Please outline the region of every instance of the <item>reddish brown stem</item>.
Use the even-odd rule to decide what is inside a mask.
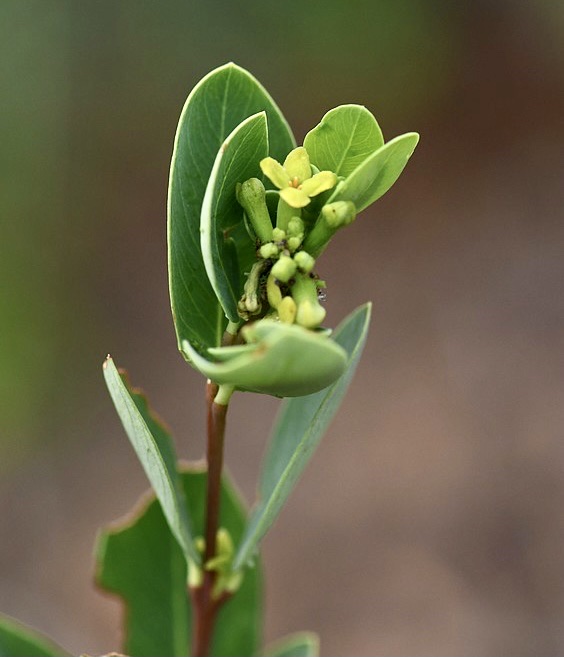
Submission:
[[[221,489],[221,477],[223,465],[223,451],[227,405],[217,404],[214,400],[219,388],[214,384],[208,381],[206,391],[207,413],[207,481],[204,564],[216,555],[216,539],[219,526]],[[202,586],[191,590],[194,615],[192,657],[207,657],[209,654],[217,612],[229,596],[223,595],[217,599],[213,599],[213,591],[215,580],[215,573],[211,571],[204,571]]]

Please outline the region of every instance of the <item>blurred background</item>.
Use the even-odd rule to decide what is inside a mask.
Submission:
[[[364,104],[375,113],[387,138],[415,129],[423,135],[419,147],[396,186],[342,234],[320,263],[320,273],[328,282],[328,320],[333,326],[365,299],[374,300],[374,317],[365,356],[341,411],[263,549],[267,576],[266,639],[306,628],[321,633],[323,655],[535,655],[564,653],[564,220],[564,4],[550,1],[328,0],[322,2],[180,2],[3,0],[0,6],[1,135],[0,176],[0,609],[50,634],[74,653],[98,654],[119,648],[120,604],[94,589],[92,549],[98,528],[125,514],[148,485],[114,413],[101,376],[101,362],[109,350],[173,428],[180,454],[194,459],[203,455],[203,381],[178,355],[168,303],[166,260],[165,207],[169,161],[178,116],[188,91],[210,69],[231,60],[249,69],[266,85],[294,127],[298,143],[330,107],[349,102]],[[231,407],[226,462],[250,502],[266,435],[277,401],[239,394]]]

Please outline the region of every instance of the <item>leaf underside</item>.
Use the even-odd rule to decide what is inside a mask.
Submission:
[[[345,319],[333,334],[334,341],[346,350],[349,358],[345,372],[332,386],[311,395],[287,399],[283,403],[267,448],[266,455],[262,465],[257,506],[253,510],[242,541],[238,549],[234,564],[235,569],[241,567],[256,553],[260,541],[276,519],[337,410],[352,379],[366,340],[371,314],[371,303],[358,308]]]
[[[118,371],[112,359],[108,357],[104,363],[104,375],[108,389],[127,435],[158,498],[168,523],[186,557],[199,563],[200,557],[194,546],[194,541],[189,514],[177,470],[177,460],[173,442],[169,433],[150,411],[146,400],[139,390],[132,389],[125,374]]]

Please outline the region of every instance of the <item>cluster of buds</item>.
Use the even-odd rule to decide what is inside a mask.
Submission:
[[[352,202],[339,201],[323,205],[313,221],[303,220],[302,213],[314,197],[333,188],[338,182],[337,174],[328,171],[314,172],[304,147],[293,149],[282,166],[272,158],[266,158],[260,162],[263,173],[279,188],[279,192],[267,192],[260,179],[252,178],[237,186],[237,199],[244,210],[248,226],[257,242],[257,259],[248,275],[238,309],[244,320],[266,317],[276,318],[287,324],[296,324],[308,329],[318,329],[327,313],[319,301],[320,291],[325,285],[314,271],[316,260],[337,230],[353,221],[357,212]],[[267,194],[274,194],[279,198],[272,217],[269,211]]]

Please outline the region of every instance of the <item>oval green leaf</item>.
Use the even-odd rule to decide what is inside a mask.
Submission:
[[[184,352],[198,370],[216,383],[233,386],[239,390],[263,393],[281,397],[292,397],[310,394],[331,385],[345,370],[347,359],[344,350],[335,342],[324,334],[314,332],[301,327],[264,319],[242,329],[251,343],[242,348],[225,347],[210,349],[210,353],[221,362],[213,362],[199,355],[187,341],[183,343]]]
[[[374,116],[364,106],[349,104],[340,106],[331,110],[322,118],[321,122],[306,135],[304,145],[310,157],[311,162],[320,170],[334,171],[337,175],[346,177],[351,173],[374,152],[383,146],[384,142],[381,130]]]
[[[314,394],[285,401],[278,416],[261,469],[257,505],[253,511],[234,561],[234,569],[243,567],[255,553],[261,540],[277,517],[336,412],[352,379],[366,340],[371,314],[371,304],[365,304],[354,311],[340,324],[333,335],[335,341],[347,354],[347,365],[344,374],[330,387]]]
[[[354,202],[358,212],[364,209],[386,193],[396,181],[405,167],[419,140],[419,135],[415,133],[406,133],[395,138],[388,142],[370,156],[361,164],[343,181],[338,185],[328,202],[332,202],[341,200]]]
[[[139,391],[131,388],[124,373],[118,371],[112,359],[108,357],[104,363],[104,375],[107,386],[122,424],[161,505],[168,523],[186,558],[190,558],[198,564],[201,559],[194,545],[189,515],[177,471],[177,461],[172,438],[165,428],[157,421],[149,409],[146,399]]]
[[[283,159],[296,143],[287,122],[270,96],[255,78],[242,68],[230,63],[213,71],[203,78],[191,92],[183,108],[176,134],[170,172],[168,199],[168,247],[169,287],[173,317],[179,346],[186,339],[202,354],[207,347],[220,345],[227,320],[206,273],[200,245],[200,217],[205,192],[218,150],[226,138],[242,121],[258,112],[265,111],[268,119],[270,154],[277,159]]]
[[[218,152],[213,166],[203,200],[200,228],[202,254],[207,275],[226,317],[232,322],[240,321],[237,309],[237,304],[242,294],[244,272],[240,270],[236,253],[229,245],[233,243],[233,236],[241,235],[245,238],[245,243],[239,246],[239,251],[249,245],[254,255],[255,247],[245,231],[236,230],[243,222],[244,213],[236,198],[236,184],[261,175],[259,162],[268,155],[268,138],[266,112],[260,112],[246,119],[234,129],[224,142]]]
[[[48,638],[35,630],[6,615],[0,614],[0,657],[70,657],[70,653],[57,645]]]
[[[192,612],[187,589],[187,573],[186,562],[176,540],[170,532],[158,501],[152,495],[145,498],[129,517],[103,531],[98,538],[96,551],[97,565],[96,581],[101,587],[121,598],[125,606],[124,643],[122,647],[124,654],[145,657],[168,654],[172,657],[184,657],[188,655],[191,641]],[[237,655],[248,657],[257,653],[260,643],[262,619],[262,583],[260,563],[246,573],[240,588],[230,601],[220,610],[215,629],[211,654],[223,657]],[[195,530],[201,536],[204,532],[204,513],[206,494],[206,473],[201,469],[192,468],[181,473],[181,481]],[[233,486],[225,476],[222,481],[220,525],[228,530],[235,541],[240,539],[245,524],[246,512]]]

